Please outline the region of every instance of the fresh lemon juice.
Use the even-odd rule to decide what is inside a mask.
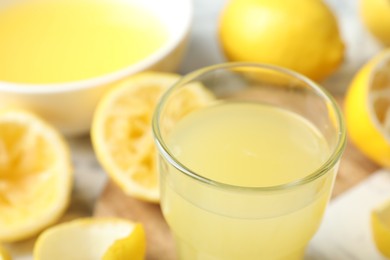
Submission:
[[[209,260],[222,259],[227,260],[250,259],[302,259],[305,247],[318,228],[329,197],[335,174],[334,169],[313,181],[290,189],[287,184],[304,178],[316,171],[330,157],[330,148],[325,138],[315,126],[298,114],[270,105],[251,103],[222,103],[192,113],[177,124],[167,138],[167,144],[173,156],[188,170],[201,176],[206,183],[218,182],[218,185],[207,185],[198,181],[198,175],[189,176],[179,172],[176,167],[169,167],[162,162],[161,174],[162,209],[174,235],[180,259],[189,260],[196,259]],[[257,191],[258,187],[262,187],[264,191]],[[286,185],[282,190],[280,185]]]
[[[138,62],[153,53],[163,45],[168,38],[168,33],[162,22],[152,13],[134,4],[117,1],[75,0],[58,0],[54,1],[42,0],[35,0],[11,5],[0,10],[0,81],[37,84],[58,83],[83,80],[104,75],[127,67]]]

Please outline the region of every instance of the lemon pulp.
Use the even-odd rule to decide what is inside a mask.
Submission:
[[[99,76],[122,69],[141,60],[150,55],[162,46],[168,38],[168,32],[159,19],[150,12],[134,4],[125,4],[118,1],[95,1],[91,0],[73,1],[50,1],[40,0],[19,4],[15,4],[0,11],[0,80],[9,82],[41,84],[48,83],[56,83],[82,80]]]

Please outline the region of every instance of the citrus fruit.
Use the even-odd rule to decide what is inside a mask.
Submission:
[[[126,259],[139,260],[143,260],[145,255],[146,246],[144,229],[141,224],[136,223],[122,219],[114,218],[82,218],[56,225],[44,231],[38,238],[34,247],[34,259],[39,260],[50,260],[54,259],[59,260],[94,260],[98,259],[109,260]]]
[[[146,201],[159,202],[159,184],[156,164],[157,154],[153,140],[151,124],[153,112],[161,95],[181,77],[179,75],[167,73],[145,72],[130,78],[108,92],[99,103],[94,115],[91,132],[93,146],[98,159],[101,164],[113,181],[127,194]],[[182,115],[186,114],[192,109],[202,105],[213,96],[200,84],[195,84],[176,97],[177,109],[171,110],[172,120],[176,120]]]
[[[64,139],[58,131],[43,121],[39,117],[22,110],[9,109],[0,111],[0,237],[0,241],[12,242],[30,237],[56,221],[62,214],[68,205],[72,183],[72,169],[69,149]]]
[[[320,0],[242,0],[230,0],[220,14],[219,33],[219,40],[225,55],[230,61],[247,61],[267,63],[289,68],[305,75],[314,80],[321,80],[336,70],[343,59],[344,53],[344,45],[340,35],[336,18],[324,2]]]
[[[390,0],[360,0],[360,13],[363,23],[372,34],[377,39],[385,45],[390,46]]]
[[[0,245],[0,260],[11,260],[11,258],[8,252],[5,248]]]
[[[390,200],[384,203],[372,211],[371,216],[371,224],[372,232],[375,244],[379,251],[385,256],[390,258]]]
[[[390,139],[389,135],[390,131],[390,49],[380,53],[374,57],[358,71],[351,83],[347,91],[345,101],[345,115],[349,136],[359,150],[375,162],[385,167],[390,167]]]

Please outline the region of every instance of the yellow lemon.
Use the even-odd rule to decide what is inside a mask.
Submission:
[[[11,260],[11,258],[8,252],[5,248],[0,245],[0,260]]]
[[[350,138],[363,153],[377,163],[386,167],[390,167],[390,141],[389,137],[390,129],[390,50],[382,52],[371,59],[355,76],[346,94],[345,105],[345,114],[348,132]]]
[[[159,202],[159,184],[156,164],[157,154],[153,140],[151,125],[153,112],[161,95],[181,77],[175,74],[151,72],[144,72],[130,78],[107,93],[99,103],[94,115],[91,132],[93,146],[99,161],[108,174],[126,194],[148,201]],[[173,121],[182,115],[212,99],[212,95],[198,83],[176,97],[177,107],[170,112]]]
[[[323,1],[317,0],[230,0],[222,11],[219,26],[219,38],[223,51],[228,59],[234,61],[249,61],[274,64],[292,69],[305,75],[314,80],[321,80],[336,70],[343,59],[344,53],[344,45],[340,35],[337,22],[333,14]]]
[[[390,46],[390,0],[360,0],[360,12],[363,22],[369,31],[380,41],[386,46]]]
[[[72,184],[72,173],[69,149],[64,139],[59,132],[36,116],[25,111],[9,109],[0,111],[0,241],[11,242],[27,238],[36,234],[46,227],[55,222],[62,214],[68,205]]]
[[[389,200],[372,211],[371,216],[371,225],[373,237],[377,248],[383,255],[390,258],[390,200]]]
[[[117,218],[82,218],[54,226],[48,229],[41,234],[35,244],[34,249],[34,259],[39,260],[70,260],[94,260],[98,259],[109,260],[125,259],[140,260],[144,259],[146,248],[145,235],[143,227],[141,224]]]

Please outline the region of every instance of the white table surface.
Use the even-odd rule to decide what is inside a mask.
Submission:
[[[325,259],[359,259],[381,259],[372,242],[367,224],[367,211],[376,203],[390,196],[386,189],[390,190],[390,182],[389,173],[382,171],[363,183],[361,187],[354,188],[331,202],[320,230],[311,244],[306,259],[310,260]],[[339,70],[322,84],[334,94],[343,93],[359,67],[371,57],[380,50],[380,46],[363,27],[359,18],[357,6],[358,0],[326,0],[334,11],[338,18],[342,35],[347,47],[347,52],[345,62]],[[193,70],[209,65],[225,61],[221,52],[217,37],[218,16],[226,0],[194,0],[194,17],[191,38],[186,55],[178,72],[184,74]],[[69,139],[71,147],[75,171],[75,183],[73,192],[72,203],[63,220],[84,216],[90,216],[96,199],[104,187],[107,177],[96,160],[88,137]],[[31,259],[31,250],[34,240],[31,240],[8,246],[15,260],[24,260]],[[377,190],[378,184],[384,192],[378,194]],[[362,202],[359,198],[368,196],[370,198]]]

